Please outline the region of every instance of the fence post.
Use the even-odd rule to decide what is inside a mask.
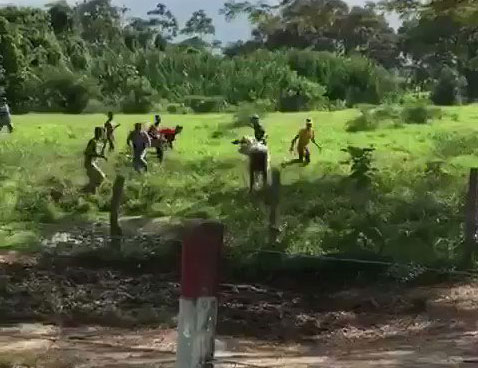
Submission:
[[[478,167],[470,169],[468,193],[466,203],[465,237],[464,265],[467,267],[473,266],[473,263],[476,244],[476,239],[478,227]]]
[[[217,298],[219,279],[219,265],[222,249],[224,228],[222,224],[214,221],[201,221],[186,229],[182,250],[181,293],[179,311],[177,353],[176,368],[183,368],[213,367],[215,335],[218,303]]]
[[[114,183],[113,188],[113,192],[111,201],[110,216],[110,229],[111,245],[114,247],[119,248],[121,244],[122,230],[119,224],[119,213],[124,187],[125,179],[123,175],[118,175]]]
[[[268,203],[270,207],[269,220],[269,241],[271,245],[275,244],[277,242],[277,238],[280,232],[279,225],[279,207],[280,197],[281,177],[280,172],[277,168],[272,171],[272,181],[269,190]]]

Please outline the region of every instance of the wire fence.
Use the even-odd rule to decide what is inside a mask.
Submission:
[[[113,236],[105,235],[103,231],[110,226],[106,224],[97,225],[92,224],[89,229],[75,232],[59,232],[55,234],[49,239],[42,239],[41,244],[46,248],[45,252],[49,253],[48,249],[53,250],[53,252],[72,251],[72,257],[79,254],[106,248],[112,243],[120,244],[119,252],[120,252],[131,246],[138,252],[143,252],[146,259],[150,253],[152,257],[163,253],[156,251],[164,244],[162,236],[154,233],[147,233],[135,235]],[[399,262],[391,260],[378,260],[359,258],[334,256],[323,254],[314,254],[297,252],[295,253],[270,249],[261,249],[250,252],[241,253],[241,257],[251,259],[257,257],[270,255],[273,256],[278,256],[288,260],[308,259],[320,262],[346,263],[367,266],[382,266],[389,269],[401,269],[405,271],[410,271],[418,275],[428,272],[443,275],[450,275],[473,278],[478,277],[478,269],[461,269],[456,266],[432,267],[422,264],[414,262]],[[179,247],[182,240],[169,238],[167,241],[171,241]],[[125,252],[124,257],[128,256],[129,252]]]

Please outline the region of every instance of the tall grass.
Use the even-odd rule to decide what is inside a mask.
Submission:
[[[276,249],[287,252],[364,254],[369,253],[402,261],[412,261],[429,264],[452,264],[460,257],[463,214],[463,200],[468,168],[478,164],[472,140],[464,139],[476,135],[477,129],[473,124],[476,107],[471,106],[449,111],[460,114],[459,122],[445,119],[424,125],[407,125],[394,129],[380,129],[351,134],[345,131],[346,122],[357,116],[357,110],[345,110],[332,113],[316,112],[289,114],[271,113],[263,120],[268,133],[273,167],[291,159],[287,152],[291,140],[302,126],[305,118],[310,116],[315,124],[317,140],[324,148],[320,153],[311,146],[312,162],[308,167],[288,166],[282,170],[281,232]],[[101,115],[70,116],[66,115],[27,115],[15,117],[17,129],[14,135],[1,134],[0,157],[0,239],[3,245],[18,247],[41,235],[41,222],[61,222],[67,218],[77,220],[102,219],[108,209],[112,182],[118,171],[128,177],[122,210],[128,215],[214,218],[224,222],[227,229],[227,249],[240,257],[266,247],[267,209],[260,197],[247,195],[247,164],[230,143],[230,138],[252,133],[248,127],[231,128],[232,115],[226,114],[198,115],[164,115],[163,120],[166,125],[182,124],[185,128],[174,150],[167,152],[165,163],[160,167],[153,155],[148,156],[151,165],[149,174],[137,175],[130,166],[130,159],[125,156],[124,143],[127,131],[134,122],[149,120],[149,116],[117,116],[116,120],[123,125],[117,133],[119,150],[105,163],[100,163],[109,177],[96,196],[85,196],[80,190],[86,180],[82,165],[82,151],[95,126],[104,122]],[[341,149],[348,146],[375,148],[372,164],[376,170],[366,190],[351,184],[347,178],[350,172],[347,156]],[[432,170],[430,164],[438,160],[443,161],[438,170]],[[452,150],[456,146],[466,146],[466,149]],[[224,135],[214,135],[214,131],[223,131]]]

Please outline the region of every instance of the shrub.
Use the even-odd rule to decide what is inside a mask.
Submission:
[[[87,114],[105,113],[105,111],[117,111],[119,110],[117,106],[114,106],[108,105],[97,99],[90,99],[87,105],[83,110],[82,113]]]
[[[444,67],[441,71],[439,78],[433,89],[431,96],[431,100],[438,105],[452,105],[461,103],[463,99],[463,91],[466,86],[466,81],[454,70],[448,67]]]
[[[242,103],[238,105],[238,106],[233,118],[233,125],[236,127],[242,127],[250,125],[250,119],[252,115],[257,114],[262,118],[263,118],[267,115],[267,111],[264,109],[264,105],[253,103]]]
[[[155,92],[152,88],[149,82],[146,78],[142,77],[127,82],[129,87],[126,89],[130,91],[128,95],[124,97],[121,103],[121,108],[123,112],[127,114],[142,113],[146,113],[150,112],[153,108],[155,103]]]
[[[432,108],[424,104],[413,104],[403,107],[402,114],[402,119],[404,123],[411,124],[426,124],[430,120],[437,116],[441,110]]]
[[[223,96],[213,96],[209,97],[205,96],[188,96],[184,98],[184,102],[187,106],[191,107],[194,112],[199,113],[222,112],[225,108],[227,104]]]
[[[330,101],[328,105],[328,110],[331,111],[338,111],[343,110],[347,108],[345,99],[343,100],[337,99],[339,100]]]
[[[378,121],[372,109],[363,109],[360,116],[357,117],[348,122],[346,126],[346,131],[350,132],[367,131],[375,130],[378,126]]]
[[[191,108],[183,105],[185,104],[175,103],[169,103],[166,108],[167,112],[171,114],[188,114],[192,112]]]
[[[91,97],[96,96],[97,92],[95,84],[91,80],[67,71],[57,71],[47,70],[43,76],[44,81],[41,86],[43,93],[42,99],[43,105],[53,110],[76,114],[81,113],[86,107]]]
[[[401,110],[399,106],[395,105],[385,104],[387,105],[382,105],[378,107],[374,110],[374,116],[375,116],[377,120],[390,120],[395,121],[400,119],[401,115]]]
[[[327,106],[327,98],[324,96],[326,91],[324,87],[316,83],[310,81],[304,78],[297,78],[289,84],[282,92],[278,104],[278,109],[283,112],[302,111],[306,111]]]
[[[372,155],[376,148],[371,147],[367,148],[361,148],[352,146],[348,146],[346,149],[342,149],[343,152],[347,152],[349,154],[349,158],[346,163],[350,164],[350,168],[351,172],[349,178],[353,179],[356,183],[358,187],[367,187],[372,183],[373,175],[376,170],[373,166],[373,159]]]

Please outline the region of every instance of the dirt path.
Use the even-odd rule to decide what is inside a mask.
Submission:
[[[327,341],[284,343],[228,337],[219,337],[220,348],[216,356],[218,367],[251,366],[272,367],[445,367],[478,366],[478,332],[464,329],[443,326],[409,337],[409,331],[396,331],[390,336],[385,335],[374,339],[365,339],[349,337]],[[60,330],[51,326],[37,325],[24,325],[1,331],[0,337],[0,355],[6,354],[29,366],[34,360],[38,366],[90,367],[173,367],[175,358],[174,354],[176,334],[174,330],[162,330],[143,329],[133,330],[86,327]],[[366,331],[373,334],[378,331]]]
[[[218,326],[217,367],[363,367],[478,367],[478,284],[469,282],[418,288],[376,287],[343,290],[335,293],[321,293],[308,289],[283,289],[257,285],[222,285]],[[140,272],[133,274],[111,269],[89,269],[76,266],[43,265],[27,257],[21,264],[14,256],[0,258],[0,367],[9,366],[65,368],[72,367],[173,367],[176,336],[175,328],[179,290],[176,280],[170,275]]]

